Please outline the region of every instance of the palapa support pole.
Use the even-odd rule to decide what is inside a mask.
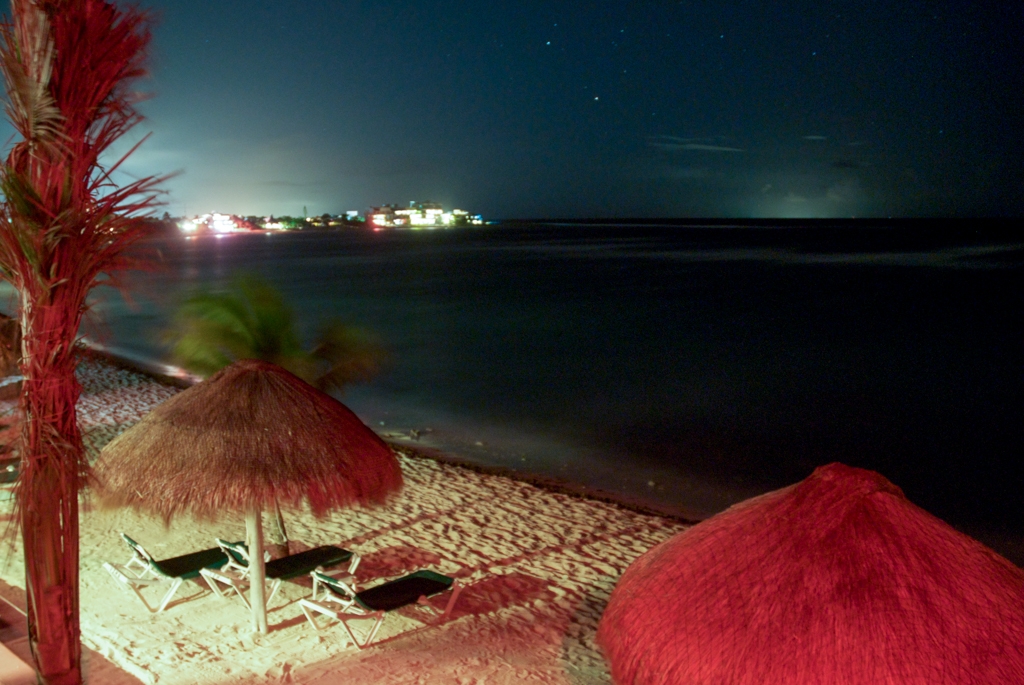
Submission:
[[[252,612],[253,628],[254,632],[268,634],[268,627],[266,611],[264,557],[262,523],[260,510],[254,508],[247,511],[246,516],[246,529],[247,541],[250,563],[249,573],[250,589],[250,604]]]

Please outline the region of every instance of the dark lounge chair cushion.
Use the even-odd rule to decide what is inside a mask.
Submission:
[[[168,559],[153,562],[159,571],[170,577],[191,578],[198,576],[201,569],[206,568],[219,568],[227,562],[225,554],[218,548],[212,548]]]
[[[453,578],[427,570],[421,570],[400,578],[357,593],[358,600],[365,608],[376,611],[388,611],[414,603],[422,596],[431,596],[445,591],[450,588],[453,583]]]
[[[270,561],[265,566],[265,574],[267,578],[286,580],[307,574],[319,567],[329,567],[349,561],[352,557],[353,552],[334,546],[322,546]]]

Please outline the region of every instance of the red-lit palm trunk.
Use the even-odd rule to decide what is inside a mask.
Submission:
[[[33,298],[31,293],[23,292],[21,318],[24,333],[21,368],[24,379],[21,403],[23,414],[21,449],[20,515],[25,558],[29,641],[42,678],[49,685],[77,684],[81,682],[78,580],[79,568],[79,526],[78,493],[80,488],[82,443],[74,409],[81,390],[76,378],[73,347],[81,317],[82,301],[59,285],[47,297]]]
[[[100,161],[106,151],[141,118],[133,107],[137,99],[129,85],[142,75],[149,37],[147,16],[135,8],[122,8],[106,0],[11,0],[11,21],[0,25],[0,62],[8,96],[6,112],[21,139],[11,149],[0,171],[0,190],[5,198],[0,213],[0,277],[10,282],[21,294],[23,423],[19,448],[22,464],[16,499],[25,557],[29,637],[38,672],[47,685],[81,684],[79,604],[79,529],[78,494],[88,470],[76,416],[78,393],[74,347],[89,290],[129,264],[122,253],[149,230],[139,217],[155,206],[155,178],[149,177],[118,187],[109,175],[112,168]]]

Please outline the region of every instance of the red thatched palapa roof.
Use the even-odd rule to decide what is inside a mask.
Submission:
[[[1024,570],[909,502],[898,488],[874,472],[834,464],[820,468],[796,485],[743,502],[648,551],[627,570],[613,592],[597,633],[616,683],[690,685],[716,683],[735,685],[781,685],[829,683],[835,685],[904,685],[1024,683]]]
[[[335,508],[380,503],[402,487],[401,469],[391,449],[340,402],[272,363],[255,360],[241,360],[169,399],[104,448],[94,470],[105,501],[155,513],[167,519],[186,511],[205,517],[274,505],[297,507],[306,502],[317,516]]]

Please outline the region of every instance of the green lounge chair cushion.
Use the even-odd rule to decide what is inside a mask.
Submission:
[[[357,593],[356,599],[364,608],[375,611],[388,611],[414,603],[422,596],[431,596],[445,591],[450,588],[454,581],[451,577],[427,570],[421,570],[400,578]]]
[[[353,557],[353,552],[334,546],[322,546],[270,561],[265,566],[265,574],[268,579],[275,579],[286,580],[307,574],[319,567],[329,567],[349,561]]]
[[[198,576],[201,569],[206,568],[219,568],[227,563],[227,558],[220,548],[213,548],[159,561],[153,561],[152,565],[161,573],[170,577],[188,579]]]

